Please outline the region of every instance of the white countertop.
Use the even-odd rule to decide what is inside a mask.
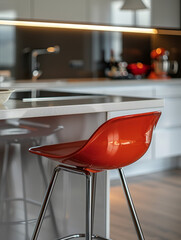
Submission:
[[[91,113],[100,112],[108,112],[115,111],[143,109],[156,108],[162,108],[164,104],[164,99],[142,98],[135,98],[116,96],[109,97],[101,96],[103,97],[97,96],[94,97],[90,96],[85,96],[82,98],[75,98],[66,100],[62,99],[60,100],[42,101],[24,102],[21,100],[9,100],[5,105],[0,107],[0,119],[23,118],[33,117],[52,116],[62,115],[79,114]],[[51,90],[81,92],[89,92],[93,93],[95,91],[91,91],[91,88],[97,88],[101,92],[102,87],[113,87],[120,86],[124,87],[129,86],[135,86],[149,84],[155,84],[155,81],[142,80],[126,81],[109,81],[111,80],[104,81],[82,82],[70,82],[63,80],[54,80],[45,81],[39,80],[35,83],[28,81],[19,81],[8,83],[3,83],[0,87],[7,88],[13,88],[17,91],[26,91],[34,89],[46,89]],[[156,84],[160,84],[158,80]],[[167,80],[166,83],[171,84]],[[179,83],[179,80],[176,81]]]
[[[119,97],[114,97],[105,101],[104,99],[97,99],[100,101],[95,101],[96,97],[93,101],[81,100],[54,101],[36,102],[23,102],[20,100],[9,100],[5,105],[0,107],[0,119],[25,118],[33,117],[52,116],[65,115],[80,114],[100,112],[106,112],[126,110],[146,109],[153,108],[159,108],[163,107],[164,103],[163,99],[129,98],[123,97],[117,96]]]
[[[27,88],[32,89],[55,88],[67,89],[78,88],[90,88],[95,87],[99,88],[104,87],[128,87],[133,86],[137,87],[142,86],[161,86],[180,85],[181,83],[181,78],[156,80],[143,79],[141,80],[112,80],[105,78],[100,80],[99,78],[91,78],[89,79],[54,79],[42,80],[38,80],[35,82],[33,82],[29,80],[19,80],[0,83],[0,89],[1,87],[8,88],[13,88],[21,90],[22,89]]]

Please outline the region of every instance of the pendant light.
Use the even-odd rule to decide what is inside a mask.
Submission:
[[[143,0],[125,0],[123,6],[119,9],[124,10],[136,10],[147,9],[146,5],[141,1]]]

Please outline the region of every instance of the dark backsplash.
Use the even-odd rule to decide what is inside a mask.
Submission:
[[[30,68],[30,64],[31,54],[32,49],[46,48],[51,46],[60,45],[60,53],[58,54],[43,55],[39,56],[40,68],[43,73],[41,78],[55,78],[84,77],[92,76],[93,72],[91,72],[92,57],[91,55],[92,45],[91,38],[92,32],[66,31],[61,31],[50,29],[45,29],[17,28],[16,34],[17,38],[17,56],[16,61],[18,65],[16,72],[16,78],[31,78]],[[70,64],[72,60],[77,60],[81,61],[82,65],[77,67]]]
[[[162,47],[168,50],[169,52],[169,60],[174,60],[178,61],[178,65],[179,65],[178,69],[178,73],[177,74],[172,76],[173,77],[181,77],[181,36],[162,35],[161,35],[153,35],[151,45],[153,49],[154,49],[158,47]]]
[[[105,62],[109,61],[111,49],[121,58],[116,60],[123,60],[129,63],[137,62],[141,62],[146,64],[150,64],[150,51],[157,47],[164,47],[170,51],[170,58],[181,62],[181,46],[180,36],[162,36],[143,34],[132,34],[122,33],[116,34],[112,33],[88,31],[66,30],[62,30],[39,28],[30,28],[16,27],[14,33],[14,38],[9,43],[13,45],[15,54],[15,60],[13,64],[12,63],[8,65],[2,64],[4,55],[3,51],[0,50],[0,70],[5,69],[10,69],[12,73],[12,77],[16,79],[31,79],[31,52],[33,49],[46,48],[50,46],[60,45],[60,53],[58,54],[43,55],[39,56],[40,68],[43,73],[40,78],[44,79],[53,78],[69,78],[104,77]],[[115,52],[119,51],[114,48],[115,37],[120,46],[121,52]],[[7,49],[9,49],[6,41],[2,41],[0,36],[0,49],[4,48],[3,44],[7,45]],[[12,53],[8,52],[10,59]],[[181,76],[181,72],[176,76]],[[1,28],[0,33],[2,33]]]
[[[141,62],[145,64],[150,64],[150,60],[151,42],[151,36],[148,34],[136,34],[124,33],[123,36],[123,58],[126,62],[131,63]]]

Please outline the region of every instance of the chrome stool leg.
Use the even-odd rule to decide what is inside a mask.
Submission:
[[[47,190],[48,184],[48,183],[44,167],[42,161],[43,161],[42,156],[38,155],[37,158],[38,156],[38,162],[39,168],[41,172],[45,187]],[[50,214],[51,218],[53,227],[55,231],[56,236],[59,236],[59,233],[58,228],[56,222],[54,211],[50,200],[49,206],[50,212]],[[41,145],[42,139],[41,137],[39,140],[38,140],[34,138],[33,141],[33,146],[36,146]]]
[[[59,234],[58,227],[57,227],[54,211],[50,200],[49,206],[51,219],[52,220],[52,224],[54,228],[56,235],[57,237]],[[41,159],[38,159],[38,162],[40,170],[42,174],[43,179],[46,189],[48,185],[48,183],[45,172],[44,167],[42,163],[42,161],[41,156],[38,157]]]
[[[91,194],[92,188],[92,178],[90,174],[87,174],[86,177],[86,235],[85,239],[87,240],[91,240],[92,239],[91,235],[92,237],[92,210],[91,212],[92,208],[92,198]]]
[[[121,168],[119,169],[118,169],[120,177],[120,178],[122,185],[125,196],[126,197],[129,208],[132,218],[136,231],[137,235],[139,240],[145,240],[142,229],[141,230],[141,226],[137,215],[136,210],[133,203],[131,196],[126,180],[123,169]]]
[[[33,234],[31,239],[34,240],[36,240],[38,237],[41,226],[45,215],[52,192],[56,182],[56,180],[58,176],[58,174],[60,170],[60,168],[55,168],[50,182],[46,193],[42,204],[38,218],[36,224]]]
[[[54,188],[58,174],[61,170],[74,173],[76,174],[83,175],[86,177],[86,227],[85,234],[74,234],[64,237],[62,237],[56,240],[67,240],[75,238],[80,238],[84,237],[85,239],[86,240],[98,239],[103,240],[109,240],[107,239],[96,235],[92,235],[92,191],[95,191],[95,185],[92,189],[92,178],[91,174],[87,171],[82,169],[78,169],[73,167],[65,166],[60,164],[55,168],[50,182],[46,193],[41,207],[37,222],[32,236],[31,240],[37,240],[42,223],[50,200],[50,198]],[[94,176],[94,180],[96,183],[96,176]]]
[[[2,219],[1,219],[3,215],[3,201],[5,192],[5,188],[6,176],[8,165],[8,160],[9,154],[8,156],[9,150],[9,145],[7,142],[5,145],[4,155],[2,167],[1,179],[0,182],[1,180],[0,185],[0,220],[4,220]]]
[[[97,177],[97,173],[93,173],[92,176],[92,193],[91,191],[92,199],[92,205],[91,214],[92,212],[91,216],[92,214],[91,218],[92,224],[91,222],[92,228],[92,230],[91,231],[93,236],[94,225],[94,221],[95,207],[96,191]]]
[[[83,238],[87,240],[97,239],[102,240],[112,240],[96,235],[93,234],[94,213],[95,209],[95,203],[96,191],[97,173],[93,173],[92,176],[92,177],[90,175],[86,175],[86,234],[79,233],[70,235],[56,239],[57,240],[68,240],[76,238]],[[92,178],[92,180],[90,179]]]
[[[20,153],[20,157],[21,165],[21,170],[22,186],[23,199],[24,211],[25,227],[25,239],[28,240],[29,240],[28,227],[28,214],[26,196],[26,192],[25,179],[24,166],[24,162],[22,158],[22,153],[21,155]],[[20,148],[20,152],[21,153],[22,151],[22,149],[21,149]],[[21,145],[20,143],[20,147],[21,148]]]
[[[37,222],[32,236],[31,240],[37,240],[42,223],[48,206],[50,199],[52,193],[58,176],[59,171],[62,170],[75,173],[78,174],[85,175],[86,177],[86,217],[86,232],[85,237],[86,235],[86,240],[91,240],[91,179],[92,181],[91,176],[89,172],[85,170],[76,169],[76,168],[62,165],[58,165],[54,170],[53,174],[46,193],[41,207]]]

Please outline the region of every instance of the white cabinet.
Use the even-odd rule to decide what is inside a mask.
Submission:
[[[87,5],[88,5],[86,0],[50,0],[52,1],[46,0],[0,0],[0,19],[13,19],[17,18],[28,19],[35,18],[33,19],[51,20],[74,21],[82,21],[86,22],[87,18]]]
[[[51,0],[53,1],[45,0],[34,0],[32,15],[32,17],[36,19],[51,20],[67,21],[97,23],[105,23],[109,24],[110,22],[110,1],[108,0]]]
[[[180,141],[181,137],[181,127],[178,127],[174,128],[168,128],[166,129],[162,128],[158,128],[155,133],[155,157],[156,159],[161,158],[177,157],[177,156],[181,155],[181,145]]]
[[[88,22],[95,23],[99,23],[110,24],[111,22],[110,16],[111,2],[110,0],[87,0],[87,14],[86,21]]]
[[[28,0],[0,0],[0,18],[6,18],[11,19],[15,18],[51,20],[64,21],[84,22],[91,23],[113,24],[120,25],[133,26],[137,25],[137,26],[173,28],[180,28],[180,17],[181,11],[180,0],[143,0],[148,8],[144,10],[137,10],[136,12],[129,10],[122,10],[120,9],[124,1],[96,0]]]
[[[181,84],[178,84],[176,85],[157,87],[155,93],[156,97],[160,97],[165,99],[165,105],[162,116],[161,120],[159,123],[159,127],[167,129],[169,128],[173,128],[177,127],[181,128]]]
[[[159,127],[166,128],[180,127],[181,129],[181,97],[176,97],[170,98],[172,97],[167,98],[165,95],[165,108],[164,106],[162,117],[160,122],[159,123]],[[181,92],[181,89],[180,90]]]
[[[181,11],[180,0],[143,0],[143,1],[147,7],[147,9],[132,11],[134,10],[122,10],[121,7],[123,5],[123,1],[111,1],[111,5],[110,9],[111,13],[110,23],[113,24],[123,25],[128,26],[143,26],[147,27],[164,28],[175,28],[180,29],[180,19]]]
[[[181,84],[175,85],[174,84],[170,86],[169,85],[157,87],[156,90],[156,96],[159,97],[164,97],[165,101],[165,106],[163,110],[163,113],[160,120],[158,124],[158,127],[156,131],[155,144],[155,157],[158,158],[167,158],[176,157],[181,155],[181,145],[180,141],[181,135]]]
[[[111,1],[111,5],[110,9],[111,15],[111,19],[110,23],[113,24],[127,26],[141,26],[150,27],[151,21],[150,15],[151,13],[150,0],[144,0],[144,2],[147,7],[147,9],[139,10],[135,11],[131,10],[125,10],[121,9],[122,5],[123,5],[124,1]]]
[[[49,20],[71,21],[86,21],[86,17],[87,13],[86,10],[87,4],[86,0],[38,0],[34,0],[32,15],[32,17],[36,19]]]
[[[31,14],[30,13],[30,1],[32,0],[0,0],[0,19],[7,19],[24,18],[22,19],[30,18]]]
[[[122,6],[123,2],[117,1],[112,1],[111,4],[111,22],[112,24],[116,24],[130,26],[143,26],[159,28],[175,28],[180,29],[180,19],[181,11],[180,0],[143,0],[143,1],[147,7],[147,9],[139,10],[135,11],[131,10],[121,10],[120,7]]]
[[[179,28],[180,30],[180,23],[181,9],[180,0],[151,0],[151,24],[153,27],[168,28]]]

